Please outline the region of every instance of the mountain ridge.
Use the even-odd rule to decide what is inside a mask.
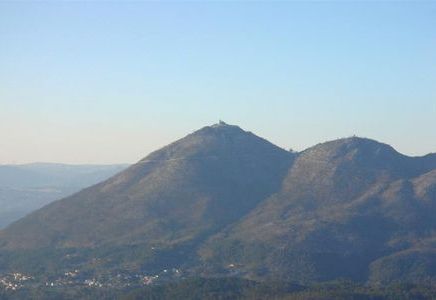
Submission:
[[[297,153],[287,151],[236,126],[221,123],[202,128],[150,154],[124,171],[100,183],[41,209],[0,232],[0,249],[10,258],[14,252],[48,249],[51,254],[44,255],[37,265],[47,269],[50,255],[58,258],[57,273],[72,267],[91,271],[129,268],[138,270],[175,267],[206,276],[228,276],[235,273],[247,278],[261,279],[278,277],[300,282],[321,281],[345,278],[362,281],[420,280],[434,276],[430,268],[418,268],[425,260],[432,266],[436,225],[432,217],[436,209],[436,154],[414,157],[403,155],[390,146],[367,138],[352,137],[321,143]],[[16,268],[16,261],[0,260],[0,269]],[[78,258],[73,262],[65,258],[74,254]]]

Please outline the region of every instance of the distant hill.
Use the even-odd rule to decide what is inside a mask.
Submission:
[[[12,222],[41,207],[55,200],[62,198],[89,186],[106,179],[124,169],[128,166],[123,164],[113,165],[73,165],[49,163],[31,163],[33,164],[11,165],[0,165],[0,228],[4,227]]]
[[[286,151],[255,135],[236,126],[221,123],[203,128],[155,152],[113,177],[64,199],[52,203],[16,222],[0,233],[0,269],[55,274],[73,268],[93,274],[122,270],[151,272],[172,268],[180,269],[189,276],[235,276],[258,280],[277,279],[303,283],[333,280],[343,278],[364,282],[422,281],[436,278],[436,155],[432,154],[422,157],[410,157],[400,154],[390,146],[370,139],[353,137],[319,144],[300,153]]]

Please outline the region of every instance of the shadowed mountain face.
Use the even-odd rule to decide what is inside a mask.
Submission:
[[[435,276],[436,252],[436,155],[413,158],[401,155],[391,147],[369,139],[347,138],[316,145],[298,154],[287,152],[258,137],[235,126],[217,124],[200,130],[153,153],[121,173],[108,180],[48,206],[18,221],[0,233],[0,245],[5,258],[0,260],[0,267],[7,269],[23,268],[16,257],[22,252],[27,259],[39,253],[38,268],[47,271],[56,259],[58,271],[71,266],[96,270],[132,268],[147,269],[175,266],[203,275],[227,275],[232,274],[259,279],[271,277],[301,281],[317,281],[345,278],[364,281],[419,280]]]

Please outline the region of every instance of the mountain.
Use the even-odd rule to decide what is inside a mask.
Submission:
[[[95,184],[110,177],[127,167],[127,165],[72,165],[48,163],[32,163],[34,164],[12,165],[0,165],[0,228],[4,227],[12,222],[41,207],[53,201],[64,197],[74,193],[85,187]]]
[[[124,171],[107,180],[64,199],[54,202],[14,223],[0,233],[0,269],[54,274],[77,268],[92,275],[122,270],[152,273],[172,268],[181,269],[188,276],[235,276],[258,280],[275,279],[305,283],[346,278],[356,281],[378,283],[400,281],[412,282],[436,278],[436,154],[412,158],[401,154],[390,146],[370,139],[354,137],[321,143],[299,153],[288,152],[251,133],[234,126],[221,123],[205,127],[153,153]]]
[[[389,146],[372,140],[354,137],[319,144],[302,152],[295,161],[284,180],[280,191],[268,198],[237,223],[210,239],[201,251],[203,259],[222,266],[231,264],[240,266],[240,271],[255,277],[271,276],[300,281],[322,281],[344,278],[359,280],[387,281],[401,279],[411,281],[436,275],[434,265],[436,261],[434,244],[429,244],[435,237],[436,221],[434,217],[436,210],[436,160],[434,156],[412,158],[402,155]]]
[[[2,248],[11,251],[49,248],[62,256],[66,252],[79,255],[81,260],[97,260],[105,268],[110,265],[138,268],[145,262],[166,261],[162,256],[168,255],[179,264],[189,259],[189,255],[175,253],[184,249],[190,249],[210,235],[238,220],[280,187],[280,183],[292,163],[294,155],[238,127],[221,123],[216,125],[203,128],[153,153],[110,179],[47,206],[14,223],[0,234],[0,244]]]

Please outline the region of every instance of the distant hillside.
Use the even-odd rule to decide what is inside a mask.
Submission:
[[[115,165],[74,165],[47,163],[32,163],[34,164],[14,165],[0,165],[0,229],[5,226],[33,211],[55,200],[62,198],[89,186],[104,180],[126,168],[128,166],[123,164]]]
[[[73,269],[93,276],[123,272],[155,274],[168,274],[167,270],[182,270],[184,276],[224,277],[234,276],[257,280],[277,279],[302,283],[328,281],[344,278],[362,282],[381,283],[400,281],[415,282],[436,279],[436,155],[432,154],[422,157],[410,157],[400,154],[390,146],[370,139],[353,137],[318,144],[300,153],[286,151],[255,135],[236,126],[222,123],[205,127],[155,152],[111,178],[31,213],[0,232],[0,269],[55,275]]]

